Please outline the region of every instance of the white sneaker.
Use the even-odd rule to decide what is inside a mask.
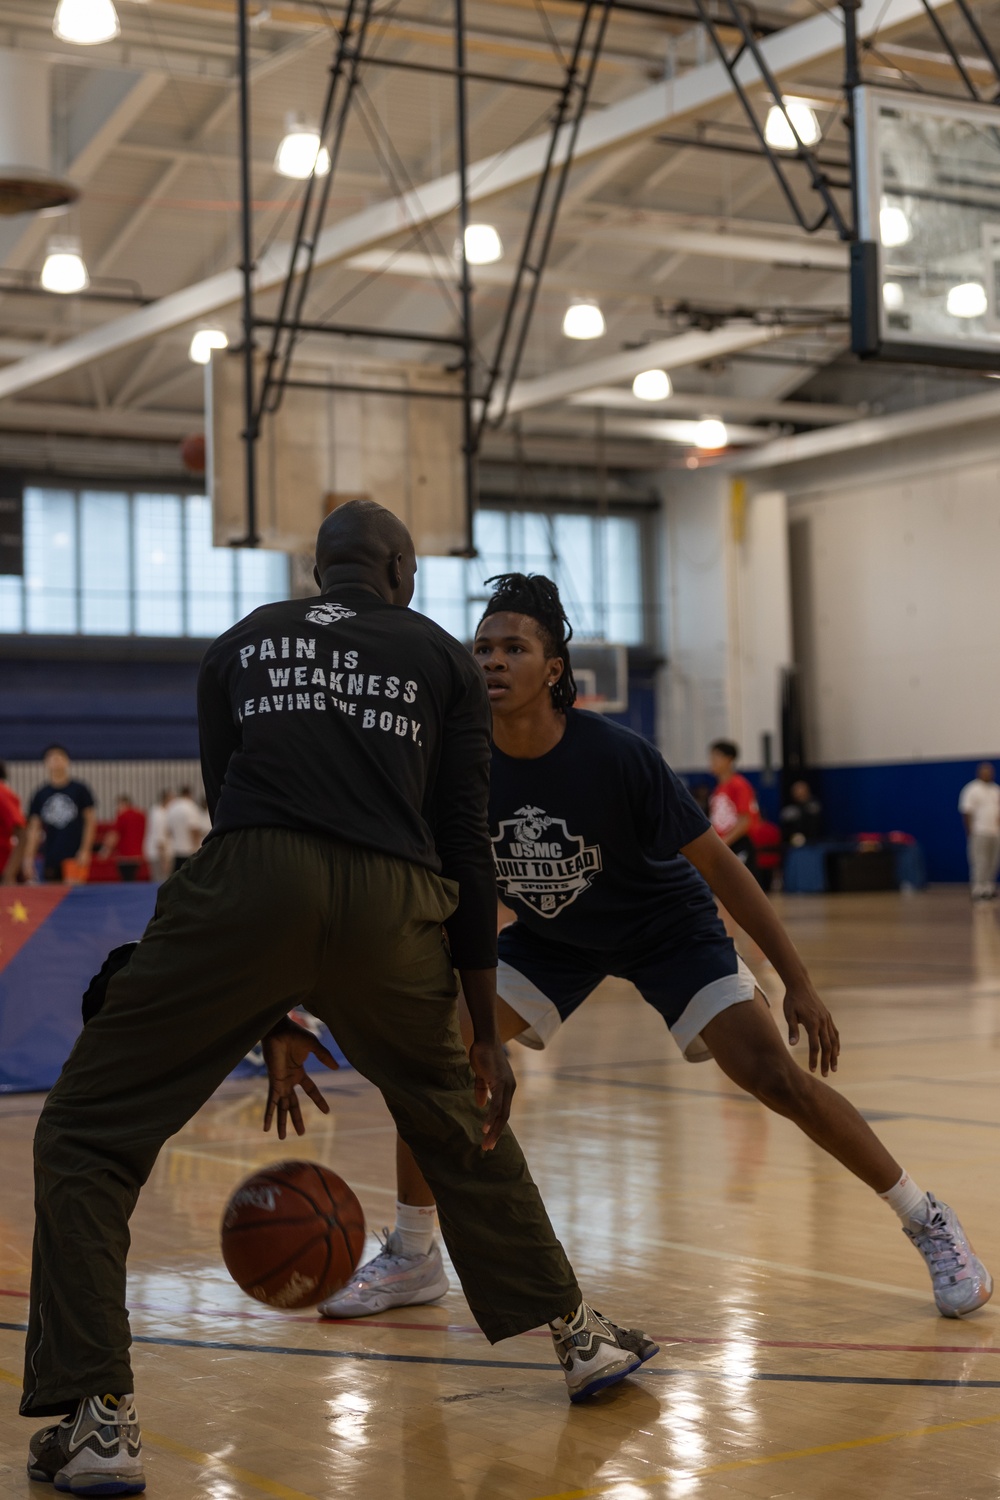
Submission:
[[[929,1216],[926,1222],[902,1230],[923,1256],[931,1276],[936,1306],[943,1316],[957,1318],[975,1311],[989,1301],[993,1291],[993,1280],[983,1263],[976,1256],[965,1232],[952,1209],[928,1193]]]
[[[392,1308],[434,1303],[447,1293],[450,1283],[445,1272],[439,1247],[435,1241],[427,1255],[403,1255],[398,1233],[384,1228],[380,1251],[374,1258],[358,1269],[345,1287],[319,1305],[318,1312],[322,1318],[351,1318],[371,1316]]]
[[[109,1496],[138,1494],[146,1488],[142,1467],[141,1438],[133,1397],[130,1393],[119,1398],[93,1396],[80,1401],[75,1411],[58,1424],[40,1430],[30,1440],[27,1470],[29,1479],[53,1484],[56,1490],[78,1496]]]
[[[575,1403],[585,1400],[626,1377],[659,1352],[659,1346],[641,1332],[621,1329],[584,1303],[570,1320],[556,1319],[549,1325],[557,1355],[564,1372],[571,1401]]]

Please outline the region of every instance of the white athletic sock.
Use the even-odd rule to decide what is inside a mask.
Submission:
[[[403,1255],[412,1256],[428,1255],[433,1244],[436,1224],[436,1205],[424,1206],[407,1205],[397,1201],[396,1210],[395,1230],[400,1242]]]
[[[926,1222],[930,1212],[927,1194],[917,1186],[904,1170],[898,1183],[886,1193],[879,1195],[897,1215],[905,1226],[914,1223]]]

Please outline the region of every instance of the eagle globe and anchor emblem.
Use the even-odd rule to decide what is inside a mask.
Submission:
[[[551,918],[574,901],[590,886],[602,867],[600,846],[586,846],[583,836],[571,834],[564,819],[554,818],[538,807],[526,806],[517,810],[513,818],[501,821],[493,842],[498,884],[507,896],[524,902],[543,917]]]
[[[310,622],[319,625],[332,625],[344,619],[356,617],[355,611],[337,603],[322,603],[307,610],[305,618]]]

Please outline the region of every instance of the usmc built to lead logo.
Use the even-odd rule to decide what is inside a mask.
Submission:
[[[525,805],[512,818],[501,822],[493,842],[498,884],[507,897],[523,901],[543,917],[551,918],[578,898],[591,884],[602,868],[600,846],[586,846],[583,837],[569,834],[565,820],[551,817],[539,808]]]

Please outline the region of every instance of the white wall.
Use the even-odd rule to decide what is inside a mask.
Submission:
[[[778,749],[780,670],[792,660],[786,506],[781,491],[761,491],[747,497],[745,508],[739,505],[730,475],[710,470],[688,475],[668,476],[663,503],[664,558],[661,596],[664,602],[666,671],[660,701],[659,743],[666,757],[678,770],[704,769],[708,745],[715,737],[734,737],[742,746],[744,764],[753,769],[761,764],[761,735],[770,733]]]
[[[803,671],[808,754],[824,765],[975,757],[1000,751],[1000,655],[997,644],[1000,591],[1000,455],[967,457],[960,448],[895,457],[892,469],[872,454],[867,473],[858,460],[838,462],[825,485],[807,484],[798,494],[788,477],[796,653]]]

